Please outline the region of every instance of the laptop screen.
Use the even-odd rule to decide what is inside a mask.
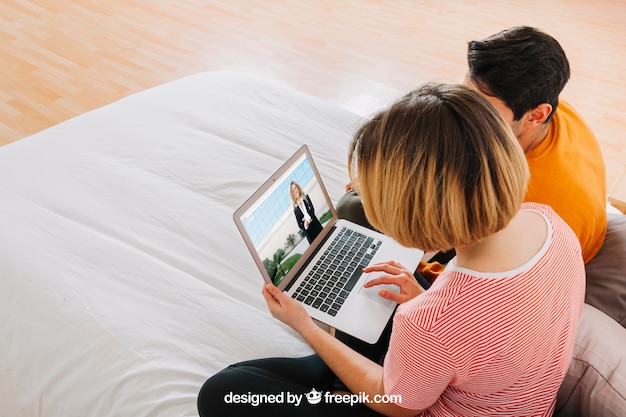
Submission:
[[[303,147],[278,170],[235,214],[235,220],[260,269],[266,273],[265,279],[279,285],[294,267],[299,268],[310,251],[311,244],[315,245],[327,232],[322,230],[335,215],[334,210],[307,148]]]

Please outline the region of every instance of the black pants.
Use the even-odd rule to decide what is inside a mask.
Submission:
[[[349,391],[317,354],[301,358],[270,358],[247,361],[232,365],[216,374],[205,382],[198,396],[198,408],[200,416],[260,416],[269,415],[273,417],[284,416],[322,416],[326,417],[339,416],[380,416],[361,402],[353,404],[340,403],[325,395],[334,392]],[[375,362],[381,363],[388,348],[392,325],[391,318],[377,344],[368,344],[337,330],[336,337],[347,345]],[[305,396],[314,390],[322,393],[321,401],[317,404],[311,404]]]
[[[325,396],[334,391],[349,391],[317,354],[301,358],[268,358],[242,362],[228,367],[207,380],[200,391],[198,398],[198,408],[200,417],[211,416],[259,416],[270,415],[274,417],[287,416],[322,416],[326,417],[341,416],[380,416],[361,402],[354,404],[339,403]],[[393,321],[392,316],[377,343],[368,344],[344,333],[336,331],[336,337],[351,348],[381,365],[388,349]],[[322,400],[317,404],[311,404],[305,396],[314,390],[322,393]],[[415,277],[425,289],[429,284],[416,272]]]
[[[271,358],[248,361],[232,365],[218,373],[205,382],[198,396],[198,408],[200,417],[213,416],[268,416],[276,417],[296,415],[300,417],[315,416],[333,417],[360,416],[368,417],[381,415],[369,409],[355,394],[354,405],[338,400],[330,394],[335,390],[346,390],[326,364],[316,354],[301,358]],[[307,394],[311,395],[311,400],[307,399]],[[318,402],[314,400],[317,394]]]

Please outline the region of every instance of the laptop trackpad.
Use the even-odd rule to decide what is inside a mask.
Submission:
[[[378,285],[368,288],[362,286],[359,290],[358,294],[366,297],[370,299],[383,305],[393,305],[396,303],[382,297],[377,293],[382,289],[386,289],[398,293],[400,289],[397,285],[387,284]],[[375,272],[369,274],[366,279],[366,282],[372,280],[381,276],[386,275],[383,273]]]

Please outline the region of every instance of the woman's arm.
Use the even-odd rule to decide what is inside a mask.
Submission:
[[[307,208],[307,213],[308,211],[309,216],[314,217],[315,215],[315,210],[312,201],[309,196],[308,193],[305,197],[305,204]]]
[[[304,221],[304,215],[298,205],[296,204],[294,207],[294,213],[298,226],[301,230],[305,230]]]
[[[414,416],[420,414],[422,410],[410,410],[394,404],[373,403],[375,395],[385,395],[383,383],[383,368],[379,365],[353,350],[315,324],[300,303],[283,293],[273,285],[268,284],[263,287],[263,295],[273,316],[298,331],[309,344],[349,389],[353,393],[358,394],[362,392],[369,395],[370,401],[367,406],[382,414],[389,416]]]

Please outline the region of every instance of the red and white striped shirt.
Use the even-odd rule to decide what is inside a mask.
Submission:
[[[584,300],[585,273],[580,246],[575,234],[550,207],[528,202],[521,209],[541,213],[548,223],[548,236],[542,248],[529,262],[515,270],[502,273],[482,273],[458,267],[452,261],[428,291],[399,307],[396,313],[389,349],[384,364],[384,385],[386,394],[401,394],[403,408],[426,409],[423,416],[551,416],[555,404],[556,394],[568,368],[572,356],[578,321]]]

